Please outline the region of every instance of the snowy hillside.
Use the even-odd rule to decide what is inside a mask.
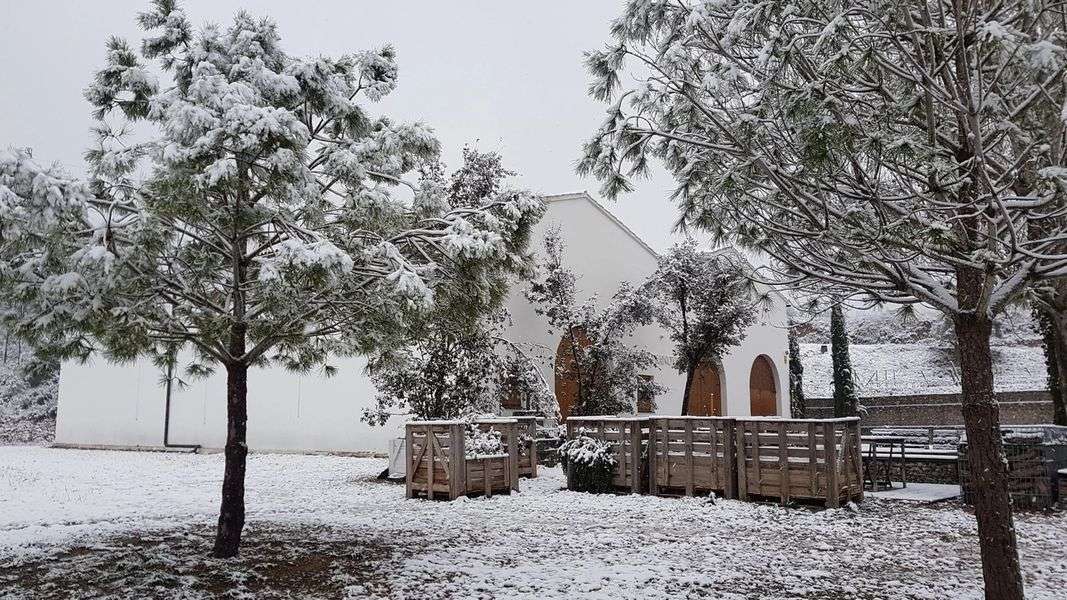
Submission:
[[[917,308],[914,315],[903,317],[897,310],[846,310],[846,325],[851,344],[893,344],[950,345],[954,337],[949,324],[939,313],[927,309]],[[998,318],[993,334],[993,345],[1040,345],[1041,337],[1029,312],[1021,310],[1012,310]],[[829,312],[824,312],[809,318],[797,317],[799,341],[803,343],[829,343]]]
[[[881,344],[850,344],[850,355],[859,395],[863,397],[873,396],[960,392],[959,373],[955,358],[949,347],[938,347],[920,343],[898,344],[885,343]],[[1046,375],[1042,347],[1018,346],[994,346],[994,382],[998,391],[1034,390],[1045,389]],[[804,392],[809,397],[832,397],[832,365],[828,344],[803,343],[800,348],[804,367]]]
[[[33,353],[26,346],[6,337],[0,331],[0,445],[45,442],[51,441],[54,435],[58,390],[58,371],[36,377],[28,376],[26,368],[34,358]]]
[[[903,319],[897,310],[846,311],[846,323],[850,344],[850,353],[858,393],[862,396],[900,395],[959,392],[959,369],[953,348],[954,335],[949,325],[940,314],[926,309],[918,309],[915,314]],[[1003,391],[1039,390],[1046,388],[1046,373],[1040,335],[1029,311],[1013,310],[998,320],[993,337],[994,376],[996,389]],[[829,347],[829,315],[824,313],[798,326],[804,372],[804,392],[810,397],[832,397],[832,368]]]

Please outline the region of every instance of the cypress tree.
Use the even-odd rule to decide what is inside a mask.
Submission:
[[[788,357],[791,413],[794,418],[806,418],[806,406],[803,388],[803,366],[800,359],[799,343],[798,343],[794,326],[790,323],[788,338],[789,353]]]
[[[856,416],[858,402],[854,386],[853,376],[849,354],[847,334],[843,312],[840,304],[835,303],[831,309],[831,354],[833,369],[833,379],[834,417]]]
[[[1056,425],[1067,425],[1067,400],[1064,395],[1065,391],[1059,366],[1061,358],[1060,354],[1063,350],[1063,341],[1051,316],[1047,313],[1035,308],[1033,314],[1041,332],[1047,372],[1047,385],[1054,407],[1054,415],[1053,420]]]

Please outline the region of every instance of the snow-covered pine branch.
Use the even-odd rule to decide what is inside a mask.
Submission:
[[[784,288],[831,290],[840,297],[855,294],[881,302],[929,304],[952,318],[961,350],[964,408],[973,472],[980,473],[979,527],[988,597],[1022,599],[1023,593],[999,437],[999,418],[993,393],[989,338],[995,316],[1037,281],[1067,276],[1067,217],[1064,119],[1067,114],[1067,10],[1061,3],[940,0],[895,3],[876,0],[631,0],[612,24],[613,43],[587,55],[592,95],[608,103],[607,119],[585,146],[578,170],[600,178],[609,197],[630,190],[630,178],[647,173],[651,159],[659,159],[676,178],[682,225],[707,230],[725,242],[755,247],[773,258],[762,275]]]

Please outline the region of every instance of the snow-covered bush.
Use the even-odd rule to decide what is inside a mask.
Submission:
[[[569,486],[571,490],[595,493],[610,492],[616,461],[613,449],[608,442],[586,435],[586,430],[580,427],[576,436],[560,445],[558,452],[559,458],[565,469],[570,472]]]
[[[497,455],[506,453],[501,433],[495,429],[491,427],[487,430],[483,430],[473,423],[467,425],[465,432],[465,454],[467,458],[474,458],[486,456]]]

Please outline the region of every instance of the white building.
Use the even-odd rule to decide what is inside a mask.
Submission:
[[[117,365],[98,358],[86,364],[64,364],[61,369],[56,444],[83,446],[158,447],[168,444],[220,448],[224,446],[226,429],[225,375],[220,369],[215,375],[169,391],[159,370],[148,361]],[[384,452],[403,424],[398,417],[384,427],[372,427],[360,420],[364,409],[374,400],[375,390],[363,371],[365,360],[354,358],[339,362],[339,374],[329,379],[314,375],[299,376],[280,369],[253,369],[248,376],[248,445],[253,450]],[[579,277],[579,296],[609,298],[623,281],[639,283],[656,268],[656,253],[600,204],[584,193],[546,197],[548,209],[533,238],[538,250],[547,228],[559,226],[566,249],[563,258]],[[692,413],[740,416],[755,414],[789,415],[785,301],[777,295],[772,308],[748,330],[745,341],[726,356],[717,369],[703,372],[693,390]],[[685,378],[671,367],[672,346],[658,327],[645,327],[634,335],[634,343],[643,345],[660,357],[661,367],[647,374],[668,389],[656,399],[658,414],[679,414]],[[517,285],[507,303],[513,322],[510,339],[519,344],[543,349],[547,358],[557,351],[562,332],[550,332],[547,323],[532,310]],[[553,360],[546,358],[542,367],[546,379],[555,385],[565,403],[567,383],[556,375]]]

